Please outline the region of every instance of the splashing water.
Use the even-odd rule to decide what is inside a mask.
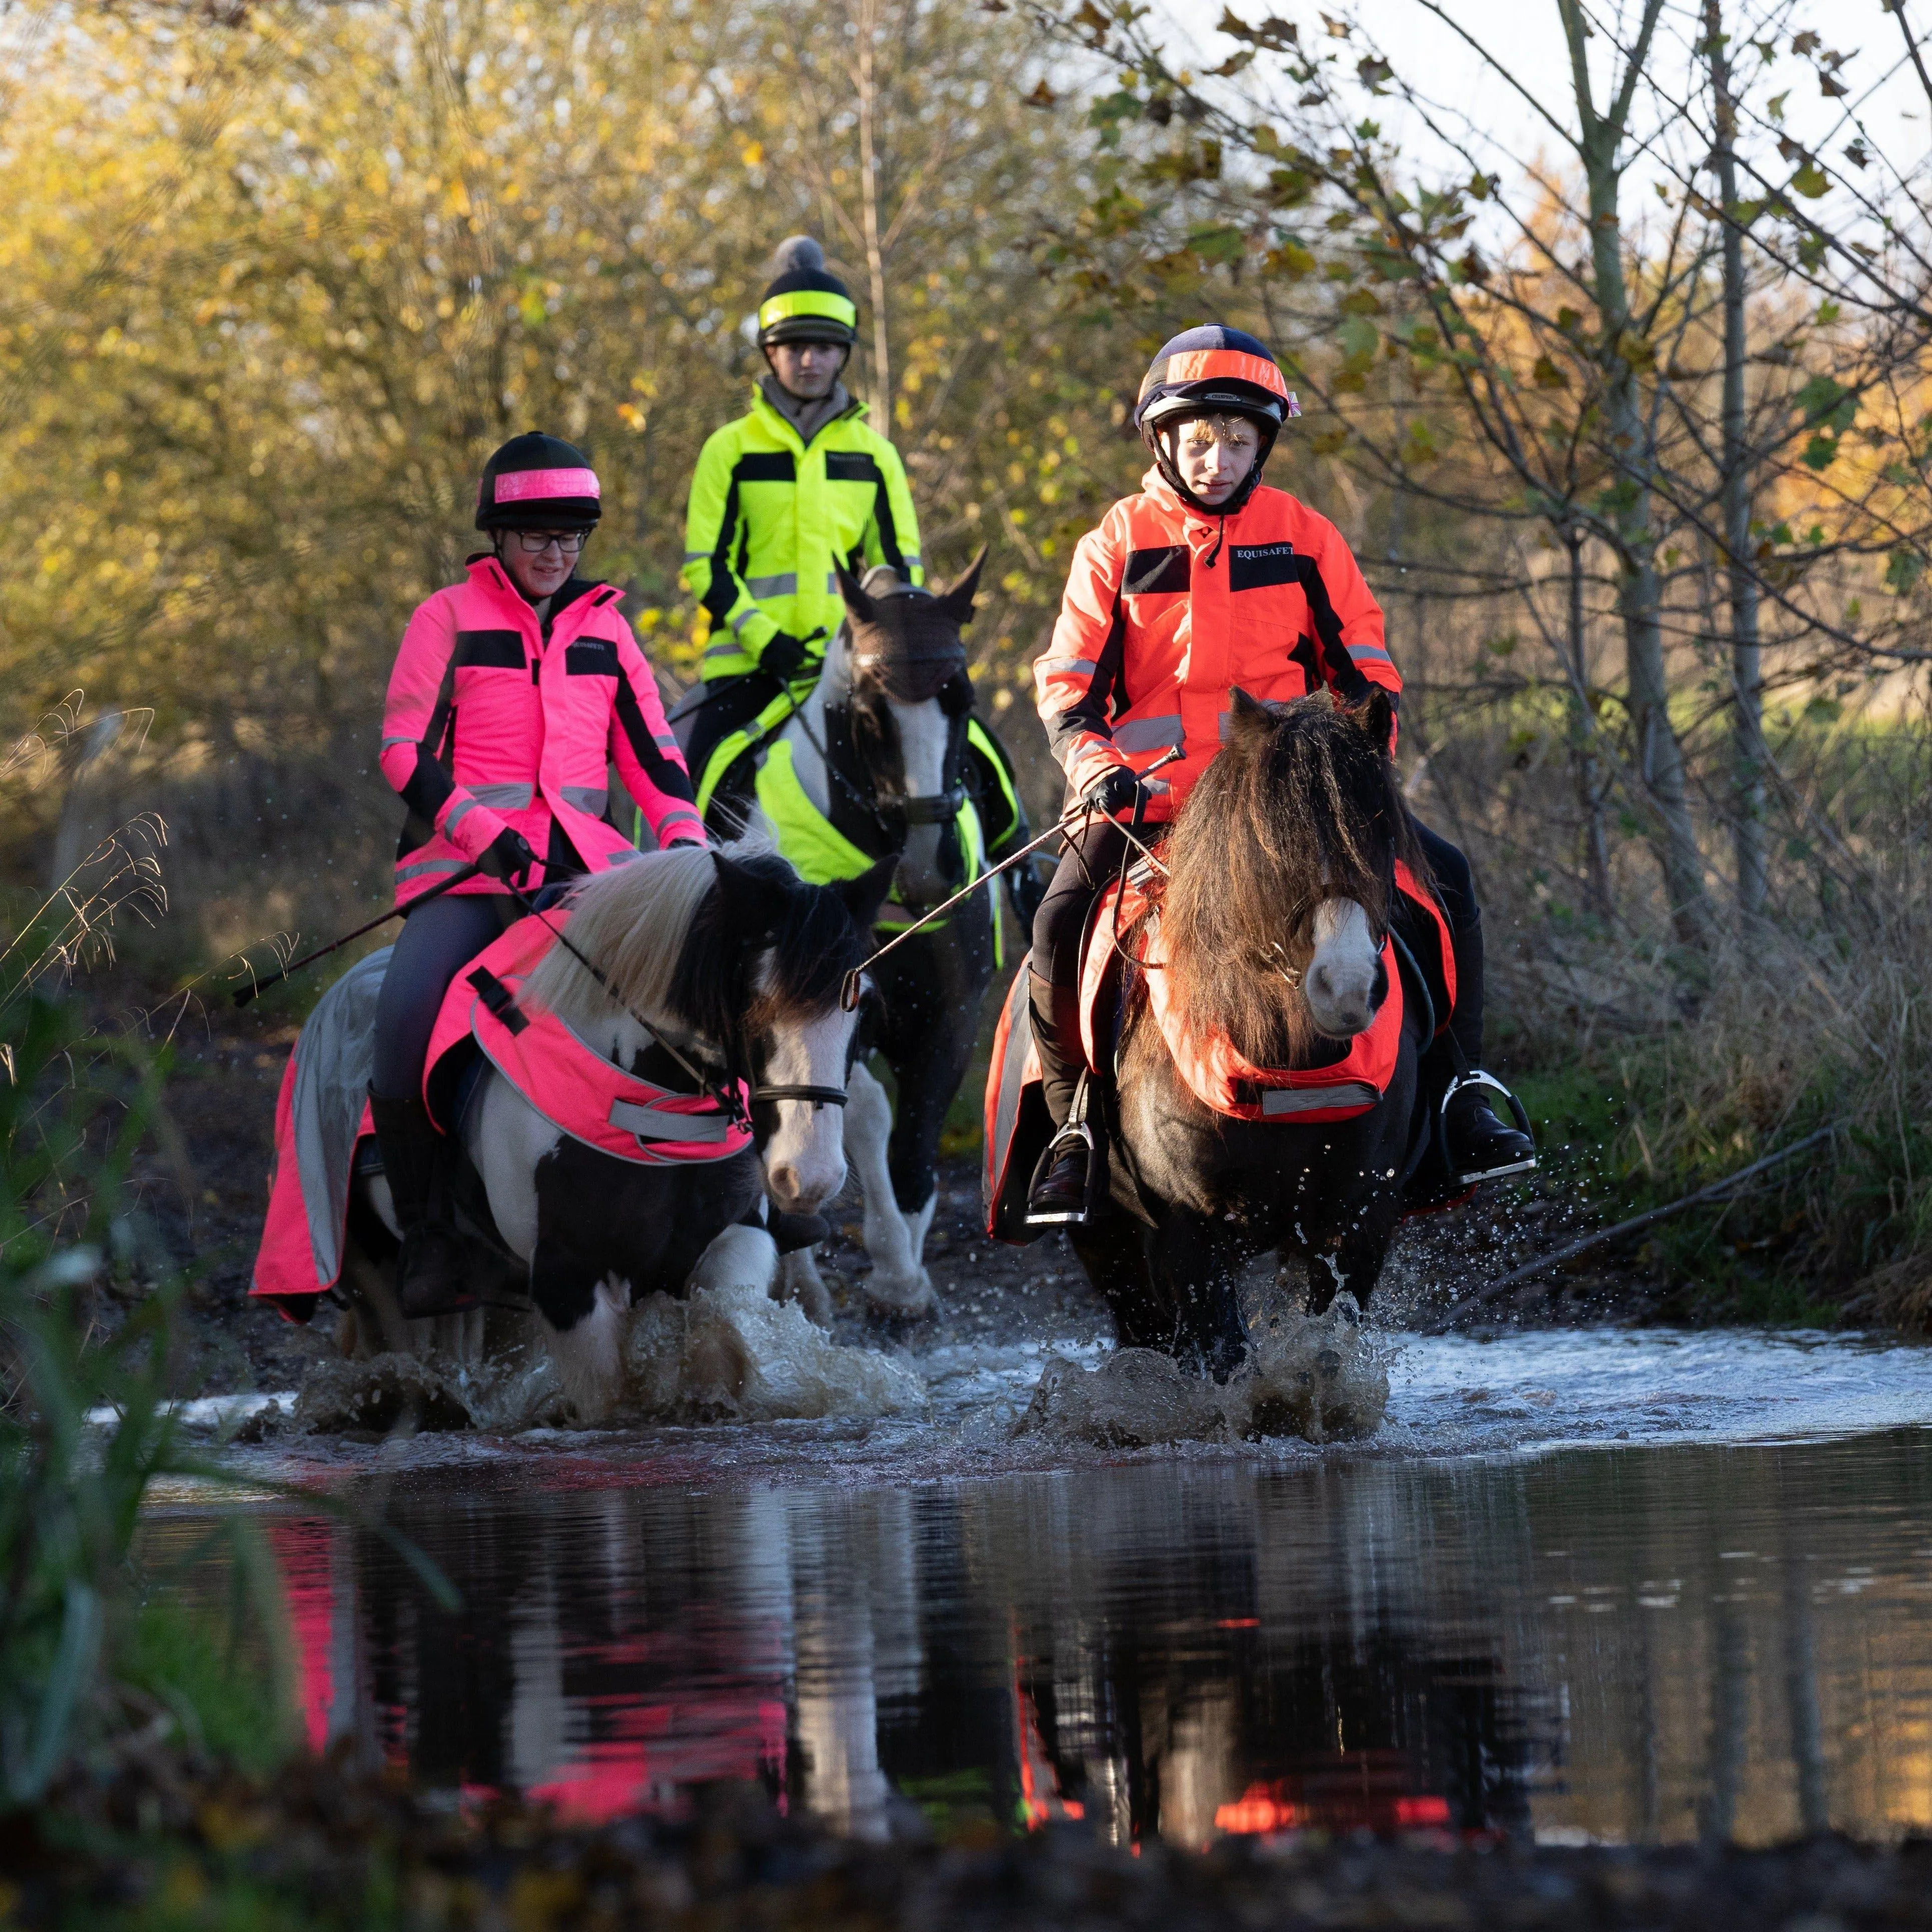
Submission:
[[[814,1328],[796,1303],[776,1304],[760,1285],[745,1284],[698,1290],[684,1301],[655,1294],[632,1312],[624,1349],[625,1382],[611,1422],[764,1422],[831,1417],[868,1421],[926,1405],[926,1384],[912,1369],[874,1349],[839,1346]],[[291,1418],[297,1430],[313,1433],[380,1434],[400,1427],[422,1432],[471,1430],[505,1434],[570,1422],[554,1366],[540,1344],[518,1348],[478,1367],[387,1353],[367,1360],[321,1362],[306,1376]]]
[[[682,1302],[655,1294],[635,1310],[626,1350],[626,1386],[622,1406],[644,1418],[662,1420],[758,1422],[832,1417],[866,1420],[925,1406],[926,1384],[913,1370],[876,1350],[840,1346],[821,1334],[796,1303],[776,1303],[760,1286],[740,1285],[699,1291]]]
[[[1019,1429],[1112,1447],[1147,1447],[1162,1443],[1294,1436],[1313,1442],[1366,1436],[1379,1426],[1390,1399],[1387,1360],[1366,1334],[1354,1298],[1344,1291],[1319,1317],[1278,1312],[1252,1330],[1252,1355],[1223,1386],[1192,1372],[1159,1351],[1135,1348],[1118,1350],[1090,1372],[1062,1356],[1050,1358]]]

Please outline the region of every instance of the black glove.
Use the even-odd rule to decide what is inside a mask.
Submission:
[[[476,862],[488,876],[516,886],[522,883],[518,878],[539,864],[538,856],[521,833],[508,826],[496,837]]]
[[[1082,795],[1084,802],[1111,818],[1142,805],[1151,796],[1134,772],[1124,766],[1114,766],[1091,783]]]
[[[791,634],[782,631],[776,632],[764,648],[758,658],[759,669],[788,683],[799,674],[806,658],[806,643]]]

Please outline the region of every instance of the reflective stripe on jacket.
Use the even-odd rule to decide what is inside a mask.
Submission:
[[[856,576],[882,562],[914,585],[924,582],[916,521],[902,461],[892,444],[865,422],[866,405],[858,402],[819,430],[809,446],[761,393],[754,391],[751,412],[717,430],[704,444],[692,484],[682,580],[698,598],[709,622],[703,674],[710,680],[755,669],[770,640],[781,630],[804,641],[819,632],[812,651],[816,658],[845,614],[832,566],[841,561]]]
[[[397,901],[406,903],[477,859],[506,826],[520,832],[548,866],[567,865],[572,851],[593,873],[634,856],[635,847],[607,820],[608,767],[612,762],[662,844],[704,837],[682,760],[665,720],[654,679],[611,586],[582,586],[544,626],[494,556],[472,560],[465,582],[437,592],[417,608],[406,630],[388,686],[380,755],[382,772],[409,808],[397,859]],[[480,877],[454,889],[458,893],[502,892],[500,882]]]
[[[1290,700],[1325,686],[1353,703],[1378,684],[1396,697],[1402,683],[1384,644],[1382,613],[1340,533],[1330,522],[1284,491],[1261,487],[1235,516],[1211,518],[1187,506],[1155,470],[1148,472],[1142,494],[1118,502],[1078,544],[1053,637],[1034,666],[1037,702],[1052,751],[1078,794],[1112,766],[1144,767],[1178,744],[1184,755],[1150,781],[1153,819],[1168,818],[1220,748],[1233,687],[1262,700]]]

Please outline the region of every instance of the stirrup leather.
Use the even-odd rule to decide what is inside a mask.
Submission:
[[[1480,1182],[1518,1175],[1534,1171],[1540,1163],[1534,1151],[1528,1158],[1488,1168],[1463,1172],[1453,1165],[1448,1144],[1448,1114],[1450,1104],[1457,1094],[1466,1088],[1480,1088],[1496,1094],[1507,1104],[1518,1130],[1534,1144],[1534,1136],[1526,1110],[1517,1096],[1496,1077],[1480,1069],[1466,1069],[1448,1084],[1436,1107],[1436,1140],[1442,1168],[1458,1187],[1472,1186]]]

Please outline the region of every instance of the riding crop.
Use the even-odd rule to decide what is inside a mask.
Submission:
[[[859,1005],[862,976],[881,959],[923,928],[934,922],[981,888],[1014,867],[1054,838],[1064,836],[1092,814],[1093,807],[1082,803],[1069,809],[1054,826],[985,872],[944,901],[927,910],[846,975],[841,993],[842,1009],[850,1012]],[[1122,833],[1151,865],[1164,874],[1167,868],[1143,842],[1125,825],[1118,825]],[[1136,776],[1144,778],[1184,755],[1184,748],[1174,746]]]
[[[480,875],[482,868],[473,862],[410,902],[408,906],[398,905],[357,928],[290,963],[273,974],[235,990],[230,998],[237,1008],[246,1006],[262,992],[286,979],[310,964],[418,906]]]

